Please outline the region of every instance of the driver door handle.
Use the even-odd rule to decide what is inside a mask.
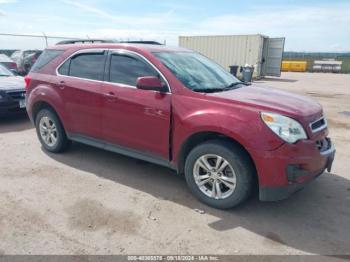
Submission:
[[[112,100],[112,101],[117,99],[117,97],[114,92],[107,92],[109,93],[105,93],[104,96],[106,98],[108,99],[106,100]]]

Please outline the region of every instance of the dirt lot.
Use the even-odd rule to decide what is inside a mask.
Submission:
[[[0,254],[189,254],[301,254],[305,253],[322,254],[350,254],[350,116],[341,112],[350,111],[350,75],[284,73],[280,79],[265,79],[258,82],[263,85],[267,85],[311,96],[323,105],[329,120],[331,135],[336,144],[337,152],[334,168],[331,174],[326,173],[304,190],[285,201],[274,203],[263,203],[254,198],[244,205],[231,211],[221,211],[210,208],[198,202],[188,191],[184,180],[168,169],[75,143],[68,153],[61,155],[48,154],[41,149],[33,128],[25,117],[4,119],[0,121]],[[194,209],[205,210],[204,214],[197,213]]]

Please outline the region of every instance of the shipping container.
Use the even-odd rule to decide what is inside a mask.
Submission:
[[[179,46],[197,51],[215,61],[227,70],[229,71],[229,66],[236,65],[241,67],[247,64],[255,66],[254,75],[256,77],[269,76],[280,76],[282,59],[284,47],[285,38],[271,38],[259,34],[255,35],[237,35],[215,36],[179,36]]]
[[[287,71],[294,72],[306,72],[307,70],[307,61],[282,61],[282,71],[287,72]]]

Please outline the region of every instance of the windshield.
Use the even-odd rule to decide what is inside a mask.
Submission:
[[[211,92],[222,91],[231,88],[237,84],[241,83],[240,81],[220,66],[199,53],[191,52],[154,52],[154,54],[186,87],[194,91],[201,92]]]
[[[0,77],[3,76],[13,76],[13,73],[1,65],[0,66]]]

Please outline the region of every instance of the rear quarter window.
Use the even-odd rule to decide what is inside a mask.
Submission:
[[[61,66],[58,70],[58,73],[62,75],[67,75],[68,77],[69,73],[70,59],[68,60],[62,65]]]
[[[31,70],[32,71],[36,71],[42,68],[60,55],[65,51],[63,50],[45,50],[39,57],[33,66]]]

